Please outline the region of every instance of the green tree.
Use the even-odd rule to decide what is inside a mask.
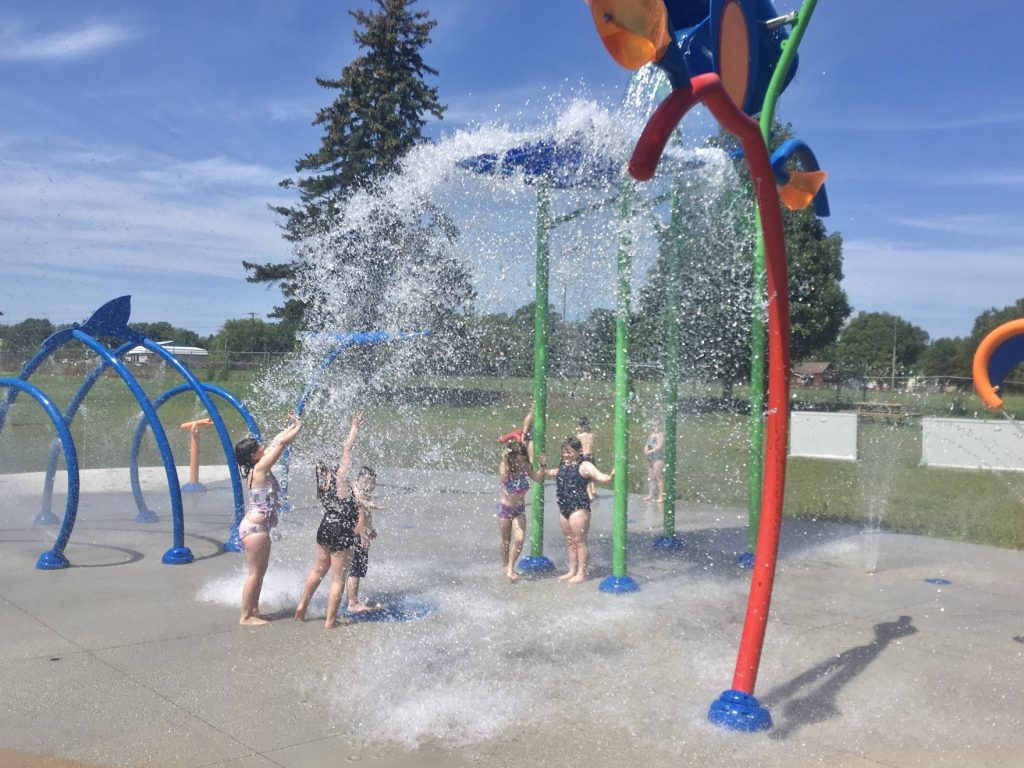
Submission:
[[[836,344],[837,361],[840,367],[847,373],[879,377],[908,375],[915,369],[915,365],[927,346],[929,338],[926,331],[892,314],[862,311],[843,329]]]
[[[292,350],[294,343],[294,327],[285,322],[271,323],[256,318],[228,319],[218,332],[210,338],[208,343],[211,352],[218,353],[225,351],[229,353],[260,353],[283,354]]]
[[[973,350],[968,339],[961,337],[954,338],[941,338],[936,340],[925,349],[918,359],[916,369],[917,373],[923,376],[934,377],[946,377],[967,378],[971,376],[971,362],[973,355]]]
[[[820,356],[834,342],[852,310],[842,285],[842,239],[838,233],[829,234],[823,222],[810,207],[799,211],[782,210],[783,227],[789,268],[791,337],[791,355],[794,360],[809,359]],[[756,232],[753,204],[754,194],[746,161],[737,160],[737,173],[743,180],[751,206],[750,232]],[[770,150],[774,150],[795,135],[792,126],[775,121]],[[723,130],[707,143],[727,150],[736,150],[739,146],[735,138]]]
[[[6,326],[0,326],[0,339],[2,339],[2,351],[5,366],[18,366],[29,360],[38,350],[42,342],[58,329],[47,319],[29,318],[21,322]]]
[[[979,314],[975,319],[969,341],[971,355],[987,334],[1004,323],[1024,317],[1024,298],[1018,300],[1013,304],[1000,309],[993,307],[988,309]]]
[[[789,266],[791,334],[791,355],[794,360],[818,358],[835,341],[852,310],[845,291],[842,287],[842,237],[837,233],[827,234],[824,224],[809,208],[798,212],[783,210],[783,220]]]
[[[158,341],[172,340],[184,345],[199,346],[202,340],[199,334],[193,331],[176,327],[165,321],[161,321],[153,323],[131,323],[129,327],[144,334],[148,338]]]
[[[319,111],[312,125],[324,128],[319,149],[302,157],[294,168],[301,176],[280,182],[282,187],[300,191],[300,204],[272,208],[283,217],[284,238],[300,243],[333,227],[339,205],[357,190],[365,189],[397,169],[401,158],[414,146],[425,141],[422,131],[429,114],[440,119],[446,109],[439,101],[437,88],[425,84],[426,77],[439,74],[425,63],[420,52],[430,41],[430,32],[436,24],[425,11],[410,11],[416,0],[374,0],[377,11],[349,10],[356,23],[354,38],[363,53],[345,67],[338,79],[316,78],[318,86],[339,92],[331,105]],[[308,304],[297,296],[302,252],[297,260],[282,264],[243,262],[250,282],[279,282],[286,302],[275,310],[275,316],[301,321]],[[339,262],[345,262],[345,254],[338,253]]]

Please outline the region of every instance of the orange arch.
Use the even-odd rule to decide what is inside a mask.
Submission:
[[[1002,344],[1009,339],[1024,333],[1024,319],[1017,319],[999,326],[988,334],[979,345],[973,358],[972,373],[975,389],[984,404],[991,409],[996,410],[1000,409],[1003,403],[990,379],[988,367],[993,353]]]

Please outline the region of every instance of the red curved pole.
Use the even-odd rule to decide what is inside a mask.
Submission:
[[[778,196],[768,152],[757,123],[738,108],[727,95],[718,75],[709,73],[692,78],[690,89],[676,88],[658,107],[642,133],[629,164],[629,171],[638,180],[645,181],[652,177],[672,131],[689,109],[697,103],[704,103],[723,127],[741,141],[752,175],[765,243],[768,305],[768,403],[761,516],[752,580],[732,688],[753,695],[765,634],[776,567],[785,478],[789,409],[790,331],[787,263]]]

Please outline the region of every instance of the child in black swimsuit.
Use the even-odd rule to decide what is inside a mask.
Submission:
[[[561,447],[561,463],[557,469],[547,469],[545,460],[541,457],[541,465],[545,473],[556,478],[556,496],[560,513],[559,521],[566,540],[568,559],[568,571],[558,579],[572,583],[578,583],[586,580],[589,551],[587,540],[591,516],[590,501],[587,491],[588,482],[612,482],[615,470],[607,474],[603,473],[590,461],[584,460],[582,456],[582,446],[578,438],[573,437],[566,440]]]
[[[365,516],[347,476],[353,463],[351,454],[364,415],[358,411],[352,418],[351,428],[345,443],[341,460],[335,470],[322,461],[317,466],[317,493],[325,512],[317,533],[313,565],[305,581],[302,596],[294,615],[295,620],[304,620],[310,602],[325,575],[331,570],[331,580],[325,625],[329,629],[336,627],[336,618],[345,586],[345,579],[351,565],[356,537],[363,534]]]

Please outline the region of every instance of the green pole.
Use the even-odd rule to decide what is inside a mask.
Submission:
[[[628,224],[631,206],[630,181],[624,180],[620,187],[620,208],[619,215],[620,231],[617,258],[616,327],[616,356],[614,406],[614,501],[612,543],[612,575],[605,579],[600,586],[600,591],[618,593],[635,591],[638,587],[627,575],[628,440],[628,425],[629,351],[629,323],[631,260]]]
[[[753,303],[751,337],[750,445],[750,456],[748,470],[748,555],[755,549],[760,522],[760,513],[763,478],[764,444],[764,382],[766,335],[765,328],[766,278],[764,233],[759,224],[758,239],[753,268]],[[818,0],[804,0],[788,39],[783,42],[781,55],[765,96],[759,120],[762,137],[766,146],[770,148],[771,132],[775,108],[801,41]]]
[[[666,359],[664,389],[665,410],[664,417],[665,444],[664,449],[664,471],[663,542],[675,541],[675,503],[677,496],[676,480],[677,460],[678,376],[680,288],[683,248],[683,229],[682,188],[678,181],[673,181],[668,241],[666,245],[667,274],[665,320],[666,328]]]
[[[549,282],[549,241],[550,193],[545,182],[540,180],[537,187],[535,321],[534,352],[534,404],[533,431],[534,469],[538,466],[539,456],[546,451],[545,433],[546,429],[547,369]],[[542,487],[537,486],[532,496],[530,536],[530,557],[547,562],[543,555],[544,496]]]

